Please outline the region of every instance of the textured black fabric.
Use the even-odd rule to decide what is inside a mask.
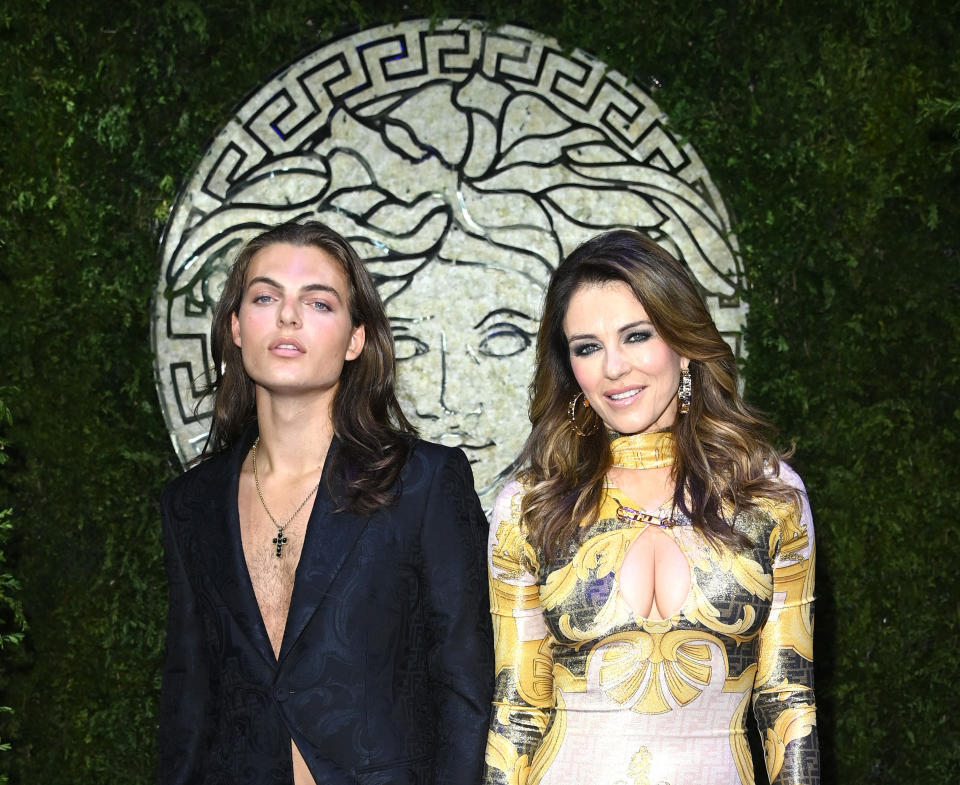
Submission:
[[[444,783],[470,785],[479,781],[491,698],[493,665],[485,564],[486,525],[467,460],[461,451],[418,441],[401,476],[401,496],[395,504],[367,517],[334,512],[325,477],[310,516],[279,657],[275,657],[263,624],[243,556],[237,502],[240,469],[255,434],[250,434],[230,453],[211,458],[173,481],[163,496],[164,548],[171,592],[160,716],[160,785],[291,783],[291,736],[318,783],[421,785]]]

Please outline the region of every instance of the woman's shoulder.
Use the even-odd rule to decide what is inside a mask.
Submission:
[[[511,520],[519,524],[521,508],[524,496],[529,492],[530,487],[521,476],[513,476],[503,487],[495,498],[491,520],[493,522]]]
[[[488,541],[488,552],[494,577],[499,581],[516,582],[525,584],[534,582],[534,577],[538,570],[539,558],[537,550],[530,541],[527,530],[522,520],[522,501],[529,488],[521,477],[515,476],[508,481],[496,498],[491,517]]]
[[[799,474],[785,461],[779,460],[776,465],[768,466],[768,477],[778,483],[784,494],[779,498],[764,498],[760,500],[760,507],[770,515],[781,530],[781,534],[791,539],[813,539],[813,520],[806,487]]]
[[[806,496],[806,488],[799,474],[785,461],[779,459],[776,471],[770,466],[769,473],[771,477],[775,476],[780,483],[785,486]]]

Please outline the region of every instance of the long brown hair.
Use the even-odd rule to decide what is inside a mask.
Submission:
[[[398,490],[398,479],[416,431],[403,414],[395,394],[395,356],[391,328],[373,280],[353,248],[342,236],[318,221],[283,223],[251,239],[238,254],[217,305],[211,329],[211,349],[215,378],[204,394],[215,396],[213,420],[204,455],[219,452],[232,446],[256,417],[255,385],[244,369],[240,349],[234,344],[231,326],[232,315],[238,314],[245,288],[247,270],[253,257],[266,247],[279,244],[318,248],[334,258],[341,266],[349,281],[348,304],[353,326],[365,325],[365,343],[359,356],[344,365],[332,407],[334,431],[342,442],[328,476],[340,478],[342,489],[338,508],[366,514],[393,501]]]
[[[693,394],[688,415],[678,415],[672,428],[676,443],[674,503],[708,539],[742,549],[750,541],[730,525],[738,513],[756,508],[759,497],[792,502],[795,494],[776,480],[780,457],[765,438],[770,429],[765,420],[743,402],[738,390],[736,361],[730,348],[720,335],[687,268],[657,244],[635,231],[617,230],[594,237],[572,252],[554,272],[548,288],[538,336],[535,375],[531,387],[530,419],[533,427],[520,458],[531,488],[522,501],[522,515],[534,542],[549,559],[558,547],[573,540],[580,522],[597,513],[603,497],[603,481],[611,462],[608,434],[593,409],[587,410],[587,421],[578,415],[581,430],[594,433],[582,438],[575,433],[568,418],[568,404],[580,390],[572,371],[563,323],[571,296],[581,286],[619,280],[629,285],[661,337],[679,356],[688,358]]]

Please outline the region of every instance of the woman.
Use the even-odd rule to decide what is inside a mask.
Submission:
[[[496,653],[496,683],[484,783],[731,785],[755,782],[744,720],[750,699],[760,727],[770,781],[779,785],[820,783],[812,678],[813,528],[802,482],[763,438],[764,424],[739,398],[735,362],[684,267],[661,248],[633,231],[613,231],[586,242],[565,260],[551,278],[539,333],[530,414],[533,427],[522,456],[523,473],[503,490],[495,504],[488,550]]]
[[[164,546],[171,593],[160,715],[160,783],[343,785],[473,785],[481,775],[486,713],[491,694],[489,617],[483,583],[484,520],[466,456],[459,450],[417,440],[395,397],[394,349],[389,323],[369,272],[345,239],[319,222],[282,224],[253,238],[241,252],[226,283],[212,326],[215,408],[207,459],[171,483],[163,497]]]

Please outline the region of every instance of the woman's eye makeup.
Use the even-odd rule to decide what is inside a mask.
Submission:
[[[624,344],[637,344],[645,342],[656,336],[656,334],[653,328],[645,325],[644,327],[635,329],[629,329],[621,332],[619,340]],[[571,356],[578,357],[587,357],[603,349],[603,344],[598,341],[576,340],[569,343],[569,349]]]
[[[631,343],[643,342],[653,337],[653,332],[650,330],[638,330],[627,333],[626,342]]]
[[[600,349],[599,343],[575,343],[570,345],[570,353],[576,357],[585,357],[591,355]]]

